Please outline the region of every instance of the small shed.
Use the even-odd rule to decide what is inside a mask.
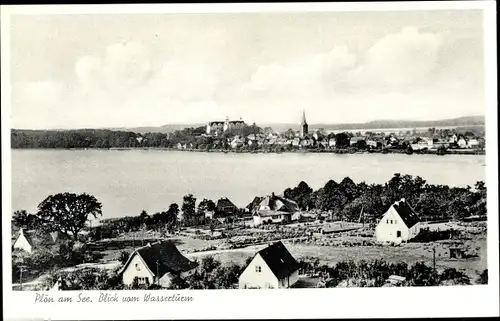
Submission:
[[[404,282],[406,279],[405,277],[396,275],[390,275],[386,282],[392,285],[398,285]]]
[[[462,247],[454,246],[449,248],[450,258],[459,259],[465,258],[464,257],[465,251]]]

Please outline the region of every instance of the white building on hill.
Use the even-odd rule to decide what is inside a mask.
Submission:
[[[397,243],[410,240],[418,234],[420,230],[420,219],[412,207],[403,199],[394,203],[383,216],[376,227],[375,234],[377,241],[382,242],[393,242]]]

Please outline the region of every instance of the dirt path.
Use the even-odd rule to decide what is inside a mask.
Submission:
[[[266,247],[268,245],[266,244],[260,244],[258,245],[251,245],[246,247],[233,249],[226,249],[216,250],[202,251],[186,254],[187,257],[201,257],[205,256],[221,254],[231,252],[246,252],[251,253],[256,252]]]
[[[279,241],[287,242],[298,239],[305,238],[303,237],[299,237],[297,238],[291,238],[272,241],[249,245],[244,247],[231,249],[224,249],[214,250],[202,251],[194,252],[186,254],[186,256],[191,257],[201,257],[210,255],[214,255],[231,252],[238,252],[253,253],[258,251],[268,246],[268,244]]]

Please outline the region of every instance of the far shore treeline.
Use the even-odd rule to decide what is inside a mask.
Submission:
[[[360,139],[354,146],[351,141],[351,137],[362,137],[361,132],[354,133],[350,132],[328,133],[323,129],[317,130],[315,135],[310,135],[310,142],[306,145],[297,146],[291,143],[294,138],[298,139],[296,131],[291,128],[281,134],[275,133],[271,127],[261,128],[255,124],[245,125],[225,131],[220,136],[207,135],[205,126],[186,128],[167,133],[155,132],[142,133],[131,131],[100,129],[55,130],[35,130],[11,129],[11,148],[16,149],[102,149],[125,148],[155,148],[206,151],[225,151],[230,150],[238,152],[253,151],[281,152],[298,150],[350,152],[361,150],[387,152],[405,152],[410,154],[414,152],[411,145],[419,141],[419,137],[437,137],[444,140],[454,134],[480,138],[480,149],[468,150],[469,154],[484,151],[484,128],[475,128],[467,127],[451,129],[442,129],[430,128],[427,132],[419,134],[407,132],[404,139],[388,139],[396,133],[386,135],[383,133],[367,132],[363,135],[368,139],[373,139],[376,135],[378,140],[377,147],[370,146],[365,139]],[[249,137],[261,137],[259,143],[255,141],[250,141]],[[335,147],[328,146],[328,142],[335,139]],[[287,141],[287,143],[277,143],[276,138]],[[448,149],[454,149],[459,147],[451,144]]]

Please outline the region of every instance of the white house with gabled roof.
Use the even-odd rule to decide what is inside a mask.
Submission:
[[[375,229],[375,235],[378,242],[391,242],[398,243],[403,241],[407,241],[415,237],[420,231],[420,220],[417,214],[412,207],[408,204],[404,198],[393,204],[382,217]]]
[[[165,242],[159,241],[153,244],[149,243],[147,245],[136,250],[130,255],[127,261],[118,273],[121,276],[123,284],[130,286],[135,282],[138,284],[157,284],[163,287],[168,287],[173,276],[177,275],[184,277],[192,273],[198,264],[190,260],[180,253],[176,246],[172,242],[168,241]]]
[[[24,229],[21,228],[18,235],[13,244],[13,249],[18,249],[26,251],[28,253],[32,253],[33,249],[34,246],[30,236],[28,236],[30,235],[25,233]]]
[[[239,277],[239,289],[269,289],[288,288],[294,285],[299,279],[298,274],[299,264],[286,248],[281,241],[279,241],[256,253],[252,260]]]

